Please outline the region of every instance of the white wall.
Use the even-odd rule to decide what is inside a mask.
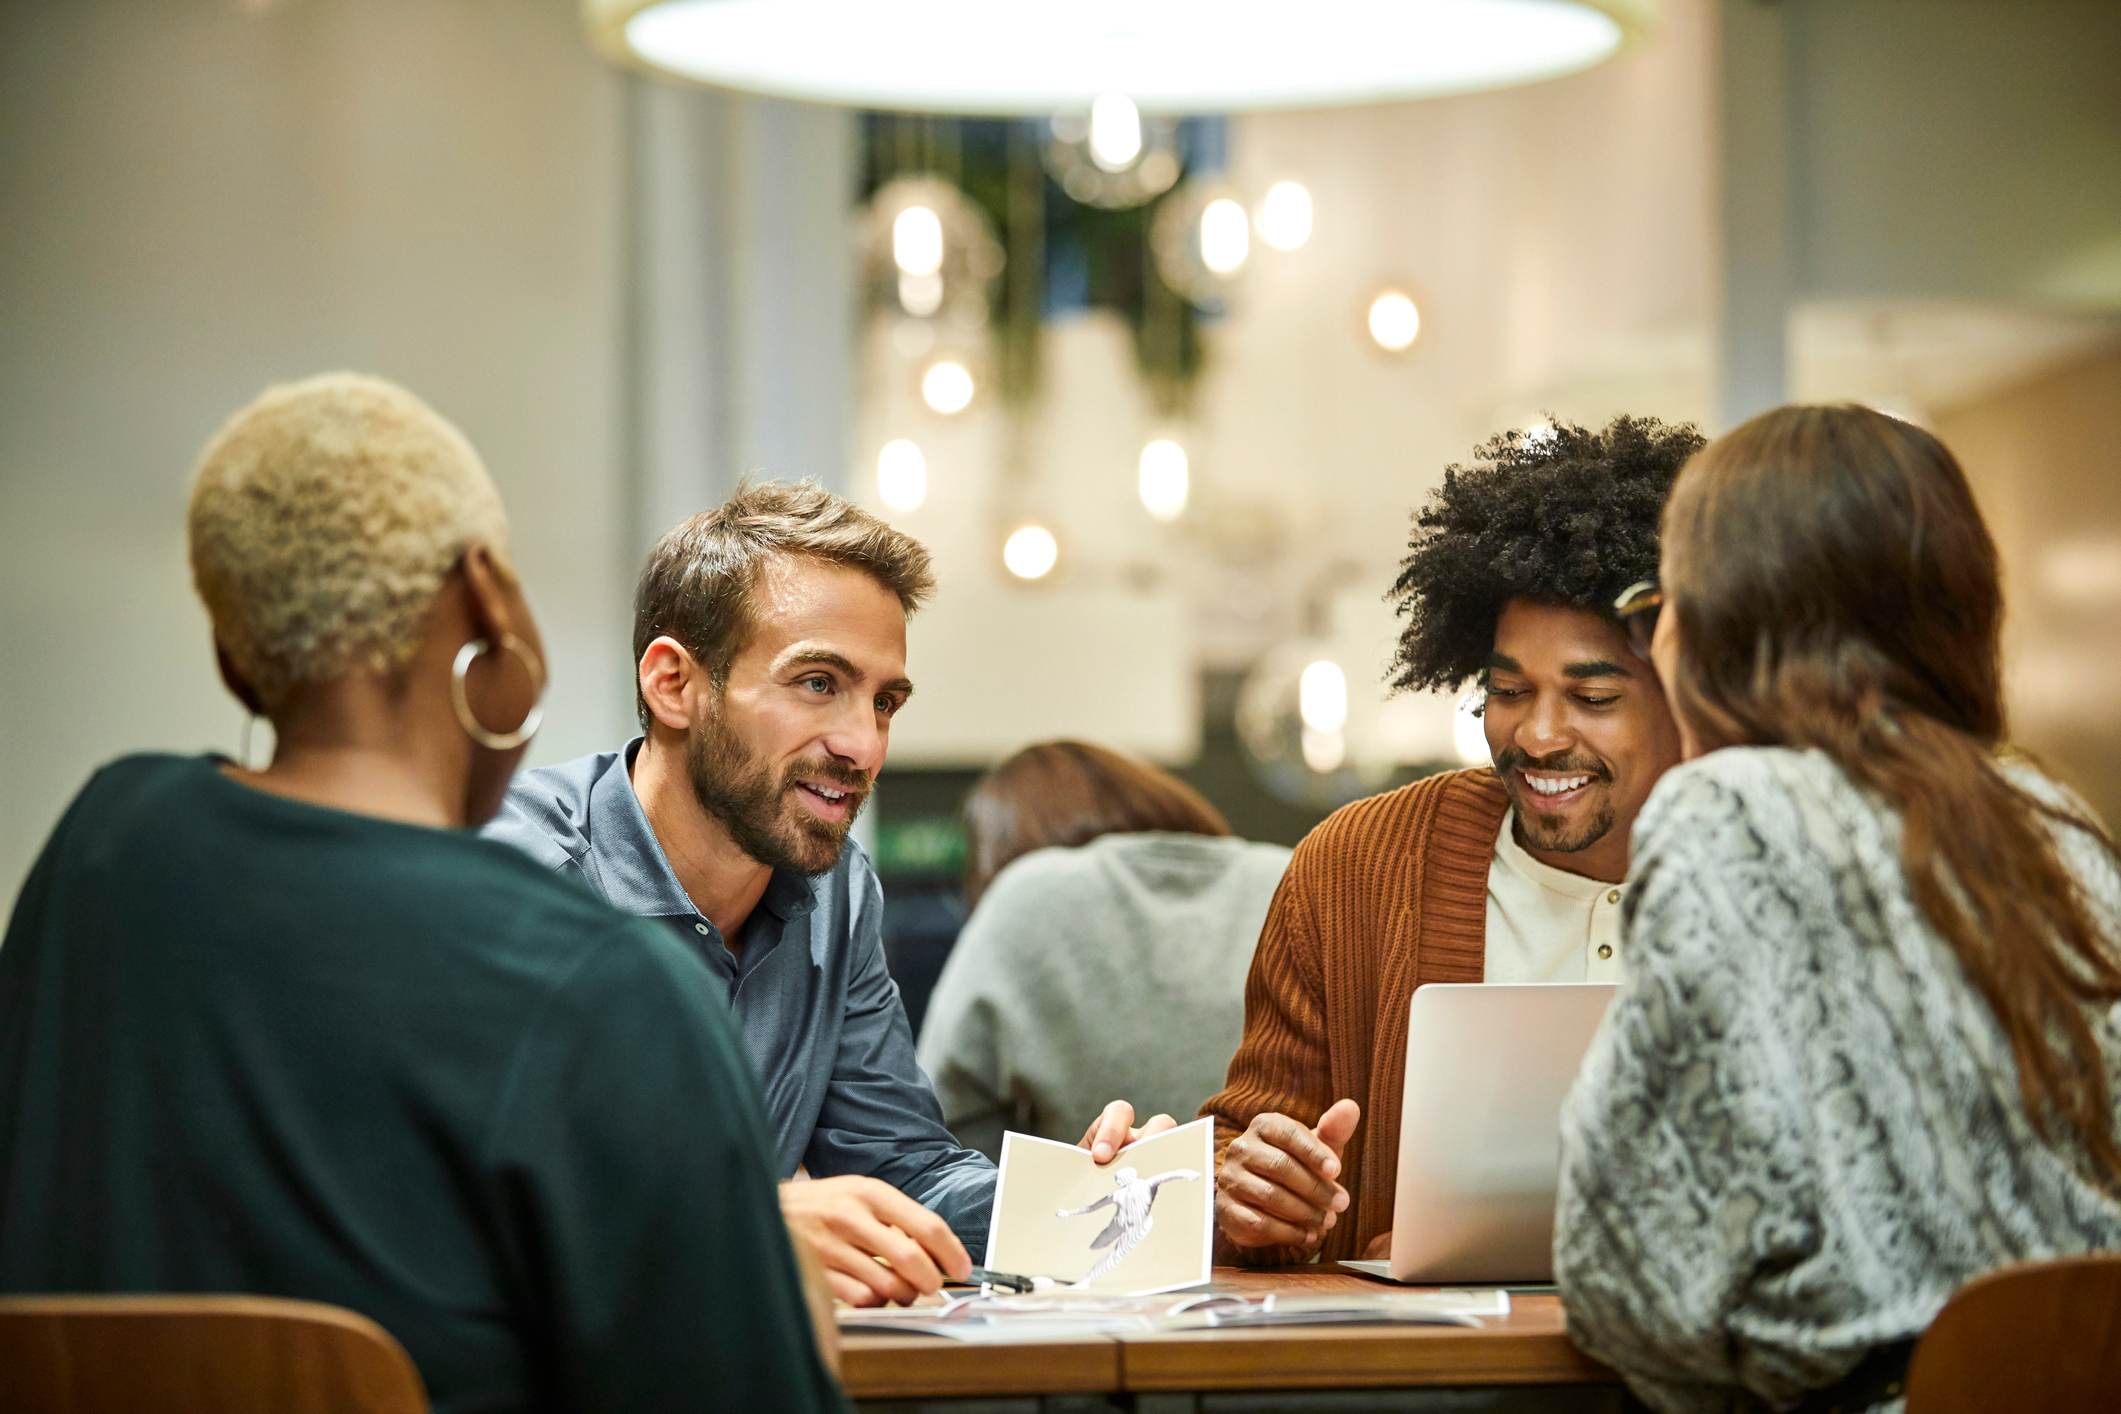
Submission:
[[[270,381],[341,366],[400,378],[460,424],[485,455],[512,513],[517,551],[552,650],[554,683],[541,754],[577,753],[613,739],[631,717],[624,673],[625,583],[633,554],[615,500],[622,237],[622,80],[588,53],[568,0],[300,0],[258,10],[233,3],[79,3],[6,7],[0,38],[0,504],[0,901],[11,898],[65,801],[99,762],[138,749],[236,749],[242,714],[215,682],[205,618],[189,588],[181,520],[194,456],[221,419]]]

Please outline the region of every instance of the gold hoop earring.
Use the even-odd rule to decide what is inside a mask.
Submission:
[[[538,697],[515,730],[505,733],[495,733],[478,722],[469,704],[467,688],[468,669],[474,661],[494,648],[486,639],[475,639],[463,644],[454,660],[451,683],[452,704],[461,728],[476,744],[494,751],[505,751],[521,746],[533,737],[542,722],[543,667],[524,643],[514,635],[503,633],[499,643],[500,651],[514,655],[522,661],[533,683]]]

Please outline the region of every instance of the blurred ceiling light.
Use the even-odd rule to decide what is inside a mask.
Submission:
[[[1346,763],[1347,747],[1345,736],[1339,731],[1322,731],[1306,726],[1300,734],[1300,749],[1305,764],[1314,772],[1323,775],[1337,771]]]
[[[1290,179],[1274,183],[1265,194],[1258,213],[1258,225],[1261,238],[1269,247],[1281,252],[1293,252],[1306,244],[1312,233],[1314,212],[1310,193],[1302,183]]]
[[[1367,323],[1370,336],[1384,350],[1395,353],[1403,352],[1412,346],[1419,335],[1421,324],[1419,311],[1411,297],[1398,290],[1387,290],[1374,297],[1368,309]]]
[[[1202,211],[1200,223],[1200,254],[1203,265],[1215,275],[1230,275],[1242,267],[1249,253],[1249,219],[1243,207],[1234,199],[1223,197],[1210,201]]]
[[[927,206],[915,204],[903,208],[893,220],[893,255],[900,272],[912,276],[934,276],[941,270],[944,253],[944,237],[942,223],[938,213]]]
[[[1140,454],[1138,465],[1138,493],[1144,506],[1152,517],[1163,522],[1176,521],[1183,512],[1188,500],[1190,481],[1189,457],[1183,446],[1171,439],[1157,438],[1145,444]]]
[[[2121,536],[2109,534],[2079,537],[2054,543],[2039,552],[2034,562],[2038,579],[2044,593],[2057,604],[2072,608],[2107,608],[2121,601]]]
[[[1058,543],[1051,531],[1038,524],[1028,524],[1018,528],[1007,537],[1003,549],[1003,563],[1011,574],[1021,579],[1036,580],[1051,572],[1058,560]]]
[[[1487,743],[1483,718],[1477,714],[1484,700],[1478,688],[1467,691],[1461,698],[1454,713],[1453,741],[1459,760],[1466,766],[1483,766],[1492,763],[1492,754]]]
[[[943,282],[939,274],[920,275],[901,273],[898,279],[899,302],[906,313],[917,318],[926,319],[938,313],[942,305],[944,290]]]
[[[1348,687],[1345,671],[1331,659],[1317,659],[1308,664],[1301,672],[1298,685],[1298,711],[1304,726],[1313,731],[1338,734],[1347,726],[1349,712]]]
[[[953,359],[939,359],[926,369],[921,380],[921,394],[928,407],[939,414],[953,415],[962,411],[971,403],[975,390],[973,377],[965,365]]]
[[[1122,171],[1136,162],[1143,152],[1143,130],[1140,112],[1131,100],[1120,94],[1106,94],[1095,100],[1091,107],[1088,131],[1088,147],[1093,160],[1100,169],[1114,173]]]
[[[1143,111],[1160,114],[1363,104],[1474,91],[1551,78],[1591,67],[1649,33],[1657,0],[1311,0],[1298,25],[1285,5],[1229,5],[1221,0],[1082,0],[1066,9],[975,0],[743,0],[582,0],[585,20],[598,47],[613,58],[709,84],[794,99],[879,109],[993,115],[1035,115],[1084,110],[1106,93],[1124,93]]]
[[[897,512],[910,512],[918,509],[926,500],[928,479],[925,456],[918,445],[909,439],[899,438],[886,443],[879,452],[876,470],[878,495],[887,507]]]

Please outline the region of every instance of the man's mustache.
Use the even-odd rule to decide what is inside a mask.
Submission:
[[[1535,759],[1515,746],[1506,748],[1495,757],[1497,772],[1507,775],[1511,771],[1522,769],[1567,773],[1588,774],[1603,782],[1611,781],[1611,772],[1607,765],[1596,757],[1575,757],[1567,754]]]
[[[873,788],[873,776],[868,772],[853,770],[829,761],[798,762],[787,769],[783,783],[791,787],[799,781],[824,782],[866,796]]]

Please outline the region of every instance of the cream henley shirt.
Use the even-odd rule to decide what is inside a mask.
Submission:
[[[1620,981],[1622,971],[1619,949],[1621,903],[1626,887],[1572,874],[1534,859],[1514,838],[1514,810],[1503,817],[1488,877],[1484,981],[1490,983],[1568,983]]]

